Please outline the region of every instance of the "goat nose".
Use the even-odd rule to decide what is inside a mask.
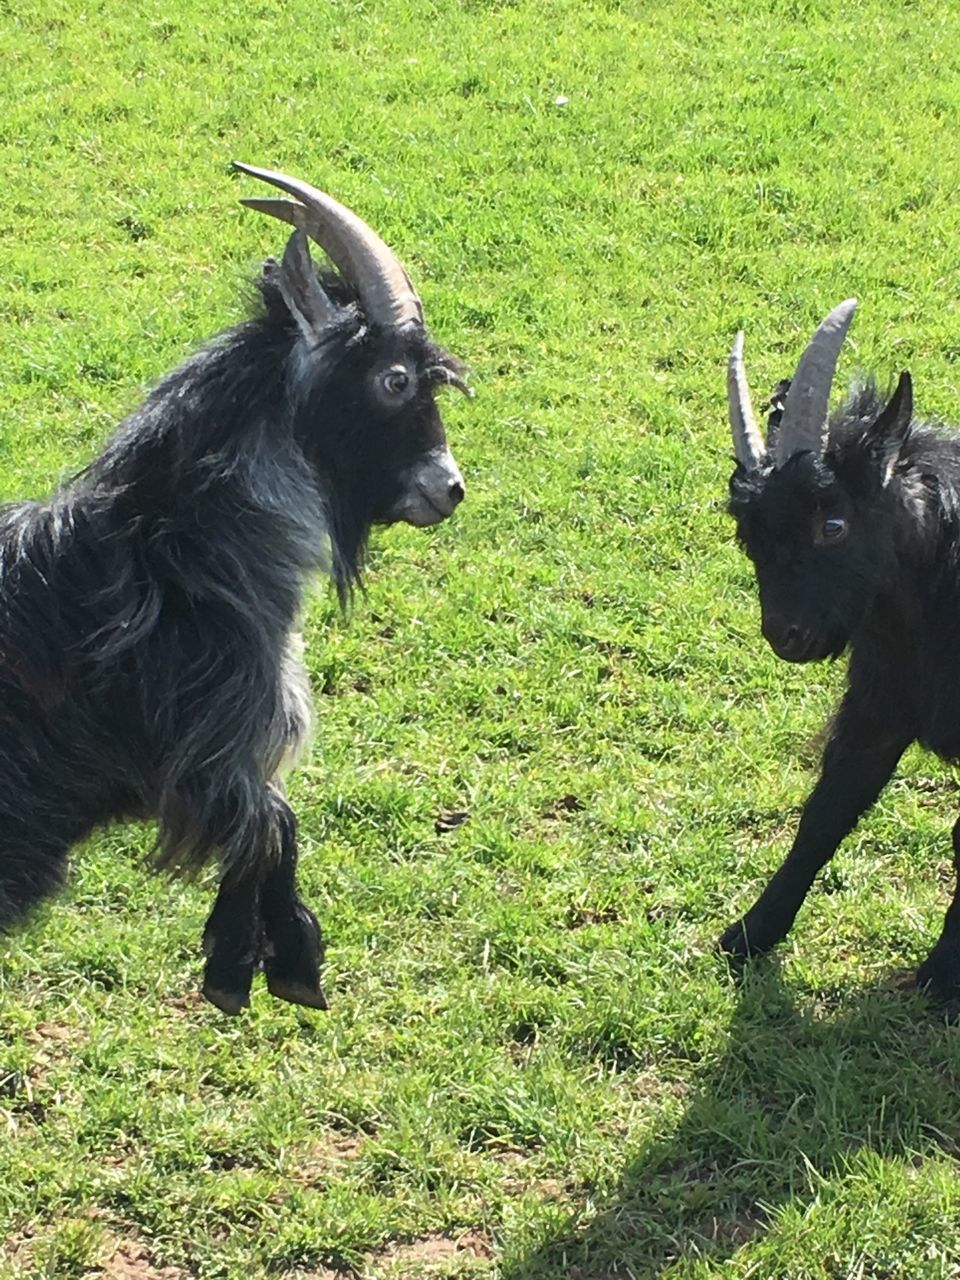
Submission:
[[[804,637],[800,627],[787,621],[778,615],[772,615],[764,618],[762,629],[764,635],[768,642],[780,656],[788,659],[794,656],[802,650]]]
[[[448,494],[451,505],[451,509],[457,506],[465,498],[465,488],[461,479],[456,479],[451,481],[448,487]]]
[[[780,642],[781,648],[784,653],[792,654],[800,649],[801,645],[802,636],[799,628],[791,624],[783,633]]]

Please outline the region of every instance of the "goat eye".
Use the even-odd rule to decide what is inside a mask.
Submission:
[[[399,395],[406,391],[410,382],[409,375],[403,367],[397,366],[389,370],[383,375],[382,383],[387,392],[393,395]]]
[[[846,537],[848,530],[847,521],[840,517],[829,517],[823,520],[819,532],[821,542],[837,542]]]

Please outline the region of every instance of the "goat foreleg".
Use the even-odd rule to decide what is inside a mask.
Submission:
[[[824,754],[821,775],[804,808],[795,840],[789,854],[748,913],[728,929],[720,939],[720,948],[735,960],[766,952],[786,936],[819,870],[831,859],[841,841],[878,797],[913,735],[862,713],[856,699],[847,695]]]
[[[954,826],[952,836],[954,865],[957,875],[954,896],[947,912],[940,938],[930,954],[920,967],[917,974],[918,986],[931,988],[936,995],[944,998],[960,996],[960,819]]]

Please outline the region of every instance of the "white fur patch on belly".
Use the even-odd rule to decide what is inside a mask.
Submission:
[[[282,749],[275,773],[282,775],[293,767],[309,744],[312,731],[313,717],[312,702],[308,677],[303,664],[304,646],[302,632],[290,632],[281,664],[280,681],[282,729]]]

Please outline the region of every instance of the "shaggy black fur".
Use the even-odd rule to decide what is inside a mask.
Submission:
[[[68,849],[98,824],[131,815],[158,817],[159,864],[194,871],[216,854],[222,861],[221,891],[207,927],[206,995],[230,1012],[246,1003],[253,969],[262,961],[274,994],[321,1007],[319,928],[297,894],[295,821],[275,776],[309,732],[309,703],[294,636],[305,578],[318,568],[330,573],[344,598],[358,578],[370,525],[405,518],[419,465],[439,452],[449,459],[434,395],[437,384],[458,379],[458,365],[413,325],[402,332],[369,329],[349,288],[335,275],[322,276],[323,287],[339,305],[339,323],[309,340],[285,303],[300,289],[290,249],[282,264],[266,263],[255,316],[219,337],[163,380],[89,468],[47,502],[13,505],[0,511],[0,928],[16,920],[63,879]],[[420,512],[419,524],[442,518],[463,495],[452,481],[449,510]],[[309,262],[304,240],[293,237],[301,268]]]
[[[910,377],[905,373],[887,404],[871,382],[859,387],[832,420],[823,460],[803,452],[778,470],[768,467],[748,473],[739,465],[730,484],[730,510],[736,519],[739,540],[756,567],[765,636],[779,655],[791,661],[812,661],[849,651],[848,686],[825,749],[821,776],[805,806],[792,851],[751,910],[722,936],[721,947],[736,958],[768,950],[786,935],[815,876],[884,787],[906,747],[916,740],[947,760],[960,760],[960,438],[939,428],[913,421]],[[960,881],[939,941],[918,972],[918,982],[947,997],[960,994]],[[960,877],[960,821],[953,833],[954,862]]]

